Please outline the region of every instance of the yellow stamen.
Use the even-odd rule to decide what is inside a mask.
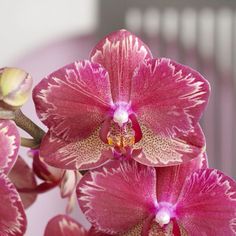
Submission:
[[[112,124],[111,129],[107,137],[108,143],[110,145],[114,147],[124,148],[130,146],[134,145],[135,141],[135,134],[132,128],[132,126],[130,122],[121,127],[117,126],[116,124]]]

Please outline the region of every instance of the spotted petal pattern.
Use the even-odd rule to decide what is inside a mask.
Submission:
[[[180,132],[176,132],[172,137],[154,134],[154,132],[145,125],[140,125],[143,133],[142,139],[133,147],[137,150],[133,150],[133,154],[135,160],[145,165],[152,166],[159,166],[157,167],[165,166],[169,166],[183,163],[199,157],[205,150],[205,138],[201,128],[198,124],[187,134],[184,134]]]
[[[44,235],[45,236],[88,236],[88,235],[85,229],[77,222],[70,217],[66,215],[57,215],[49,221],[45,230]]]
[[[97,231],[94,227],[91,227],[89,231],[88,230],[88,235],[91,236],[112,236],[108,234],[106,234],[102,232]]]
[[[33,93],[33,97],[38,115],[44,124],[46,124],[55,135],[66,140],[74,140],[87,138],[100,124],[103,120],[105,112],[108,112],[112,103],[108,74],[104,68],[97,64],[86,61],[80,61],[68,65],[56,71],[42,80],[34,89]]]
[[[129,102],[130,99],[131,81],[134,71],[139,64],[144,60],[152,57],[148,47],[138,38],[136,36],[125,30],[120,30],[110,34],[103,39],[96,45],[91,54],[91,61],[96,62],[102,65],[108,71],[110,79],[112,95],[114,102]]]
[[[20,143],[20,137],[18,131],[14,122],[13,121],[5,120],[0,120],[0,148],[1,146],[0,153],[0,170],[3,170],[6,175],[10,170],[14,164],[16,160]]]
[[[20,197],[16,190],[14,186],[6,176],[5,174],[1,172],[0,175],[0,187],[1,185],[0,192],[0,230],[1,236],[23,236],[26,229],[26,217],[22,203],[20,199]]]
[[[151,129],[156,134],[166,136],[173,136],[177,129],[181,133],[191,130],[199,120],[208,100],[209,94],[209,84],[199,73],[188,67],[178,64],[175,62],[165,58],[163,59],[153,59],[148,61],[144,61],[136,72],[132,81],[132,91],[131,96],[132,108],[137,115],[140,122],[144,124]],[[140,91],[142,91],[142,96],[140,96]]]
[[[84,169],[88,169],[97,167],[105,162],[112,157],[112,153],[108,148],[106,144],[105,144],[100,140],[98,130],[97,130],[88,138],[83,140],[71,141],[66,141],[62,139],[58,138],[49,132],[49,133],[45,135],[41,144],[40,149],[40,155],[46,163],[55,167],[63,169],[69,169],[73,170],[80,169],[80,170]]]

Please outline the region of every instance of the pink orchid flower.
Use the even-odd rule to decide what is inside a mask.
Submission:
[[[16,188],[19,194],[25,209],[30,207],[36,200],[37,196],[37,192],[34,190],[37,188],[37,184],[35,175],[33,171],[30,167],[24,160],[21,156],[18,156],[16,162],[8,175],[9,178]],[[24,189],[28,189],[25,192]]]
[[[80,224],[70,217],[66,215],[57,215],[49,221],[46,227],[44,234],[44,236],[50,236],[54,235],[59,236],[87,236],[87,232],[84,227],[80,225]]]
[[[14,185],[7,176],[14,164],[15,164],[20,144],[20,137],[14,122],[6,120],[0,120],[0,182],[0,235],[5,236],[19,236],[23,235],[26,229],[26,223],[27,225],[26,217],[23,205],[19,195]]]
[[[100,232],[96,232],[93,227],[88,231],[81,225],[76,221],[67,215],[57,215],[49,221],[46,227],[44,234],[44,236],[50,236],[54,235],[59,236],[106,236],[106,234]]]
[[[202,161],[198,158],[187,163],[170,167],[155,168],[141,165],[133,161],[114,161],[95,170],[86,173],[80,182],[77,190],[78,200],[81,208],[87,218],[96,229],[105,233],[122,236],[140,235],[153,236],[159,235],[190,236],[208,236],[223,235],[232,236],[236,234],[236,182],[219,171],[214,169],[208,169]]]
[[[110,158],[127,159],[133,158],[137,161],[146,165],[155,166],[165,166],[178,164],[191,160],[204,152],[205,146],[204,136],[198,123],[202,113],[208,101],[209,91],[209,84],[198,72],[186,66],[177,63],[169,59],[163,58],[153,59],[149,49],[139,38],[125,30],[120,30],[107,36],[98,43],[92,51],[89,60],[75,62],[56,71],[45,78],[36,86],[33,92],[33,96],[38,116],[49,129],[41,144],[40,153],[47,163],[53,166],[66,169],[88,169],[97,167],[105,162]]]

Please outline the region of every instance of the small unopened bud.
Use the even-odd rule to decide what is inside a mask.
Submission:
[[[14,68],[2,68],[4,69],[0,69],[0,101],[4,104],[14,109],[14,108],[18,108],[22,106],[27,100],[29,97],[31,93],[32,83],[33,83],[32,78],[29,74],[24,71],[20,69]]]

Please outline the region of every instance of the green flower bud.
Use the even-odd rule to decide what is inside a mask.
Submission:
[[[18,108],[20,107],[26,102],[30,95],[33,81],[31,76],[23,70],[15,68],[6,68],[8,67],[0,69],[0,101],[4,103],[12,108]]]

